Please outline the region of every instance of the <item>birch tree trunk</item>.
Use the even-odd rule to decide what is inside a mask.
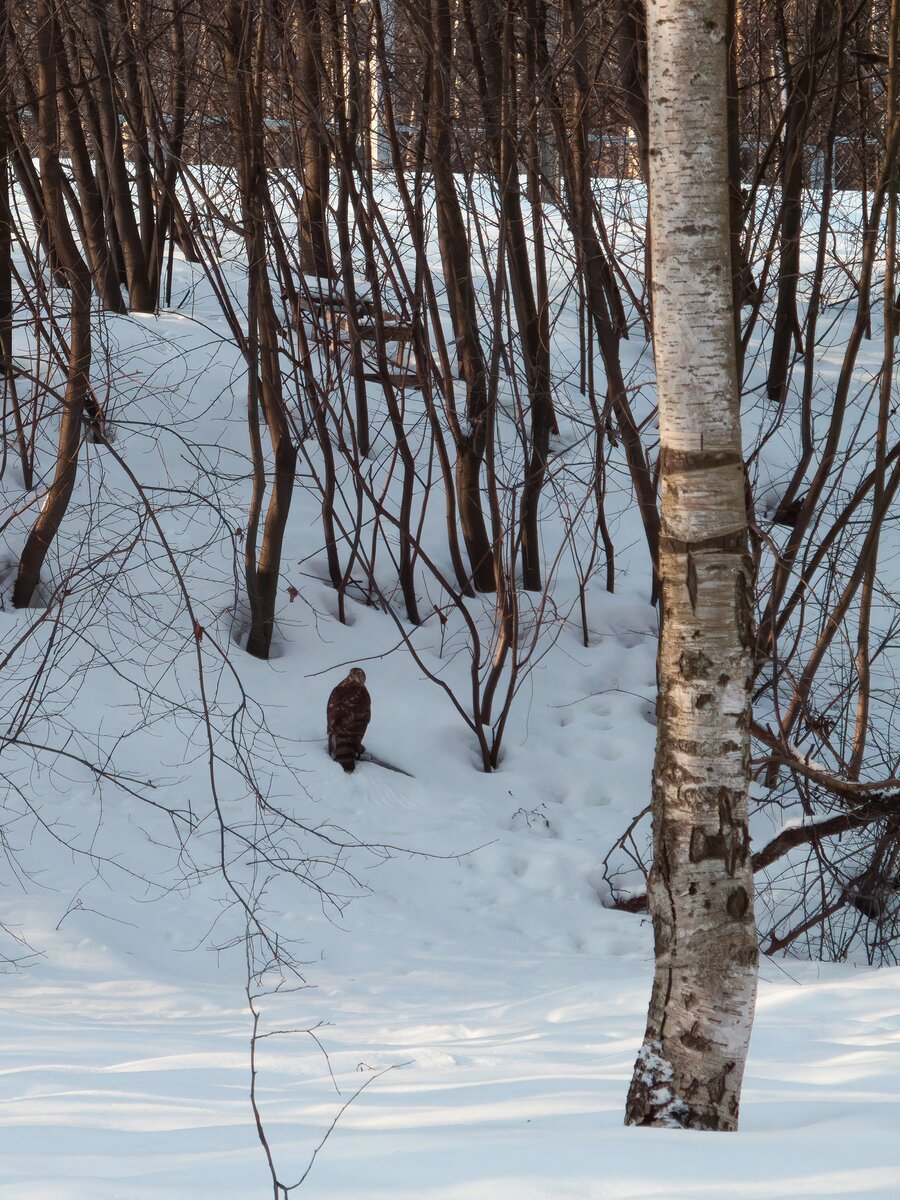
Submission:
[[[747,817],[752,616],[730,258],[727,121],[727,0],[651,0],[648,7],[650,185],[654,320],[661,445],[662,521],[659,561],[663,615],[659,657],[658,739],[653,781],[654,862],[648,891],[655,936],[655,974],[646,1031],[627,1100],[626,1123],[717,1130],[736,1129],[741,1084],[755,1003],[757,951]]]

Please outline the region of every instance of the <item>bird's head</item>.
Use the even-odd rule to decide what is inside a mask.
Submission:
[[[357,667],[352,669],[351,669],[348,675],[348,679],[354,683],[363,684],[366,682],[366,675],[365,671]]]

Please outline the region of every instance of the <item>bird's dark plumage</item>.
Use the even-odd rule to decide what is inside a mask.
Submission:
[[[353,772],[358,759],[364,751],[363,740],[371,715],[371,699],[365,684],[365,672],[354,667],[343,681],[336,686],[329,697],[327,708],[328,749],[332,759],[340,764],[346,772]]]

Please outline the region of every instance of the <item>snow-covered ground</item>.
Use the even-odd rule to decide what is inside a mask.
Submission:
[[[736,1137],[627,1129],[622,1124],[623,1097],[643,1025],[650,970],[650,938],[625,917],[592,909],[545,841],[540,852],[501,843],[480,867],[406,872],[400,864],[378,878],[379,896],[356,908],[310,972],[319,990],[294,998],[294,1022],[325,1014],[333,1025],[319,1032],[342,1094],[338,1095],[321,1056],[302,1035],[269,1041],[261,1059],[260,1101],[282,1177],[293,1183],[343,1102],[375,1071],[395,1066],[355,1099],[321,1152],[302,1191],[316,1198],[431,1197],[471,1200],[572,1197],[897,1197],[900,1185],[896,1124],[900,1036],[897,971],[790,965],[790,975],[766,961],[743,1101],[742,1130]],[[247,1100],[248,1023],[235,970],[188,964],[174,949],[145,958],[136,929],[130,952],[111,950],[96,922],[84,917],[48,941],[52,961],[3,987],[4,1052],[0,1144],[3,1200],[155,1200],[194,1197],[236,1200],[271,1195]],[[359,791],[372,798],[377,790],[361,777]],[[525,876],[537,873],[524,906]],[[552,919],[561,936],[550,942]]]
[[[559,559],[556,611],[513,706],[500,771],[481,774],[474,739],[446,696],[403,649],[394,619],[352,597],[344,625],[323,572],[317,495],[302,467],[285,558],[276,658],[253,661],[235,641],[233,560],[247,498],[242,366],[209,290],[181,263],[179,312],[102,321],[114,447],[85,446],[76,499],[45,577],[90,560],[51,621],[9,608],[8,593],[29,514],[6,528],[0,657],[33,629],[5,666],[3,728],[22,730],[2,756],[7,780],[0,907],[8,969],[0,981],[0,1200],[256,1200],[273,1189],[252,1113],[245,921],[222,877],[222,859],[303,977],[266,972],[259,978],[256,1099],[279,1181],[292,1186],[316,1158],[299,1194],[323,1200],[558,1200],[900,1196],[900,970],[765,959],[738,1136],[625,1129],[624,1096],[643,1030],[653,967],[647,920],[607,909],[603,857],[648,800],[654,733],[655,626],[641,537],[623,473],[612,473],[608,503],[620,561],[615,595],[596,577],[588,590],[589,647],[583,645],[570,564]],[[367,748],[408,775],[365,762],[348,777],[325,754],[323,709],[330,690],[354,663],[367,669],[374,710]],[[452,618],[407,631],[426,665],[464,697],[469,666],[464,630]],[[644,343],[629,347],[631,380],[649,378]],[[436,498],[425,520],[437,546],[444,520]],[[19,493],[12,461],[3,480],[10,505]],[[47,667],[36,698],[27,687],[43,655]],[[192,618],[178,589],[176,564],[194,603]],[[174,549],[169,560],[147,505]],[[106,779],[79,759],[110,766]]]
[[[900,1049],[900,971],[766,961],[743,1101],[742,1132],[736,1136],[624,1129],[623,1098],[644,1021],[652,959],[649,931],[642,920],[602,909],[591,886],[591,870],[610,827],[606,793],[646,766],[647,738],[626,741],[627,724],[611,706],[592,704],[575,727],[598,744],[592,787],[585,770],[582,794],[556,794],[524,770],[443,782],[389,776],[366,764],[347,781],[326,761],[310,763],[310,782],[346,823],[411,846],[444,851],[482,847],[460,860],[413,859],[400,854],[365,877],[372,890],[332,924],[303,904],[284,914],[283,926],[307,941],[309,989],[263,1005],[263,1031],[329,1022],[317,1032],[329,1062],[302,1032],[264,1040],[259,1061],[259,1101],[281,1178],[293,1183],[342,1106],[372,1076],[372,1082],[342,1115],[303,1188],[310,1197],[480,1200],[564,1197],[894,1197],[900,1194],[900,1151],[896,1135]],[[27,972],[5,979],[0,1004],[4,1034],[0,1120],[2,1200],[155,1200],[196,1197],[238,1200],[271,1194],[248,1103],[248,1016],[237,954],[213,955],[201,947],[202,905],[174,897],[146,906],[111,897],[72,912],[55,931],[52,923],[64,900],[8,904],[48,956]],[[550,825],[515,821],[516,804],[542,798]],[[548,754],[559,773],[566,772],[562,728]],[[372,744],[387,740],[376,710]]]

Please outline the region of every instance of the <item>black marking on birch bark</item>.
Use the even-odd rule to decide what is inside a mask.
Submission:
[[[707,840],[705,832],[699,827],[694,826],[691,831],[689,845],[689,858],[692,863],[698,863],[704,860],[707,856]]]
[[[660,551],[664,550],[674,555],[683,555],[705,551],[721,551],[727,553],[735,553],[743,551],[746,541],[746,530],[743,526],[740,530],[735,530],[724,534],[711,536],[703,539],[691,540],[678,539],[666,534],[662,534],[659,539]]]
[[[695,1021],[690,1030],[684,1031],[681,1035],[680,1039],[683,1045],[688,1049],[701,1054],[706,1054],[713,1046],[713,1042],[700,1032],[700,1021]]]
[[[738,967],[743,966],[754,968],[758,965],[758,948],[755,942],[751,945],[747,945],[740,949],[736,949],[732,952],[734,965]]]
[[[703,743],[695,739],[681,738],[675,738],[673,737],[669,739],[669,745],[674,753],[682,754],[694,759],[698,758],[701,755]],[[692,776],[692,778],[703,778],[696,776]]]
[[[733,876],[739,866],[743,866],[749,852],[749,835],[746,823],[735,821],[734,811],[742,805],[742,793],[738,790],[722,787],[718,791],[718,803],[720,830],[723,841],[723,857],[725,868],[728,874]]]
[[[677,944],[677,911],[671,885],[671,868],[668,847],[664,838],[658,835],[655,828],[654,832],[655,856],[656,861],[648,879],[648,904],[654,929],[656,959],[659,963],[659,942],[655,940],[661,935],[667,947]],[[657,1035],[661,1043],[663,1038],[665,1023],[674,982],[673,972],[670,966],[666,972],[666,983],[660,1009],[660,1020]],[[652,802],[654,812],[665,811],[665,788],[654,782]],[[650,1003],[652,1007],[656,989],[656,978]]]
[[[703,776],[688,769],[685,764],[675,759],[670,759],[658,773],[661,782],[674,787],[680,787],[686,785],[703,785]],[[686,743],[669,739],[669,743],[675,751],[684,751]],[[687,753],[696,754],[696,743],[690,741]]]
[[[683,679],[690,681],[707,678],[714,663],[702,650],[695,650],[683,649],[679,659],[679,671]]]
[[[708,238],[716,233],[717,227],[712,224],[698,224],[691,222],[674,226],[673,231],[676,234],[681,234],[689,238]],[[710,25],[709,28],[715,28]]]
[[[720,831],[732,828],[732,803],[740,804],[742,798],[739,790],[722,785],[708,784],[700,784],[694,787],[689,784],[683,788],[683,796],[686,801],[705,810],[717,809],[720,825]]]
[[[741,644],[745,650],[751,650],[755,643],[751,575],[752,568],[748,566],[748,561],[745,556],[744,569],[737,574],[735,584],[736,615]]]
[[[698,594],[698,578],[695,558],[693,554],[688,552],[687,556],[686,579],[686,583],[692,610],[696,614]]]
[[[660,469],[663,474],[674,473],[686,473],[740,464],[743,468],[743,461],[740,455],[732,451],[689,451],[667,448],[661,451],[660,460]]]
[[[670,927],[662,916],[658,913],[653,916],[652,921],[654,932],[655,944],[657,953],[661,955],[667,954],[671,947],[672,937]]]
[[[712,788],[684,788],[684,798],[697,802],[708,804],[712,792],[718,801],[720,826],[718,832],[712,832],[697,825],[691,829],[689,841],[689,862],[698,863],[711,858],[721,858],[727,874],[733,876],[738,868],[744,865],[749,854],[749,832],[745,823],[733,821],[731,802],[735,797],[733,792],[726,788],[713,789]],[[744,892],[746,902],[739,916],[743,916],[750,904]]]
[[[750,845],[749,830],[747,824],[743,822],[734,823],[730,818],[727,831],[725,863],[728,874],[734,876],[739,868],[744,866],[750,854]]]
[[[710,858],[725,858],[725,843],[722,834],[709,834],[698,826],[694,826],[691,831],[689,846],[689,858],[692,863],[698,863]]]
[[[729,893],[726,903],[726,909],[730,917],[736,921],[742,920],[746,915],[749,910],[750,904],[749,898],[743,887],[737,887]]]

